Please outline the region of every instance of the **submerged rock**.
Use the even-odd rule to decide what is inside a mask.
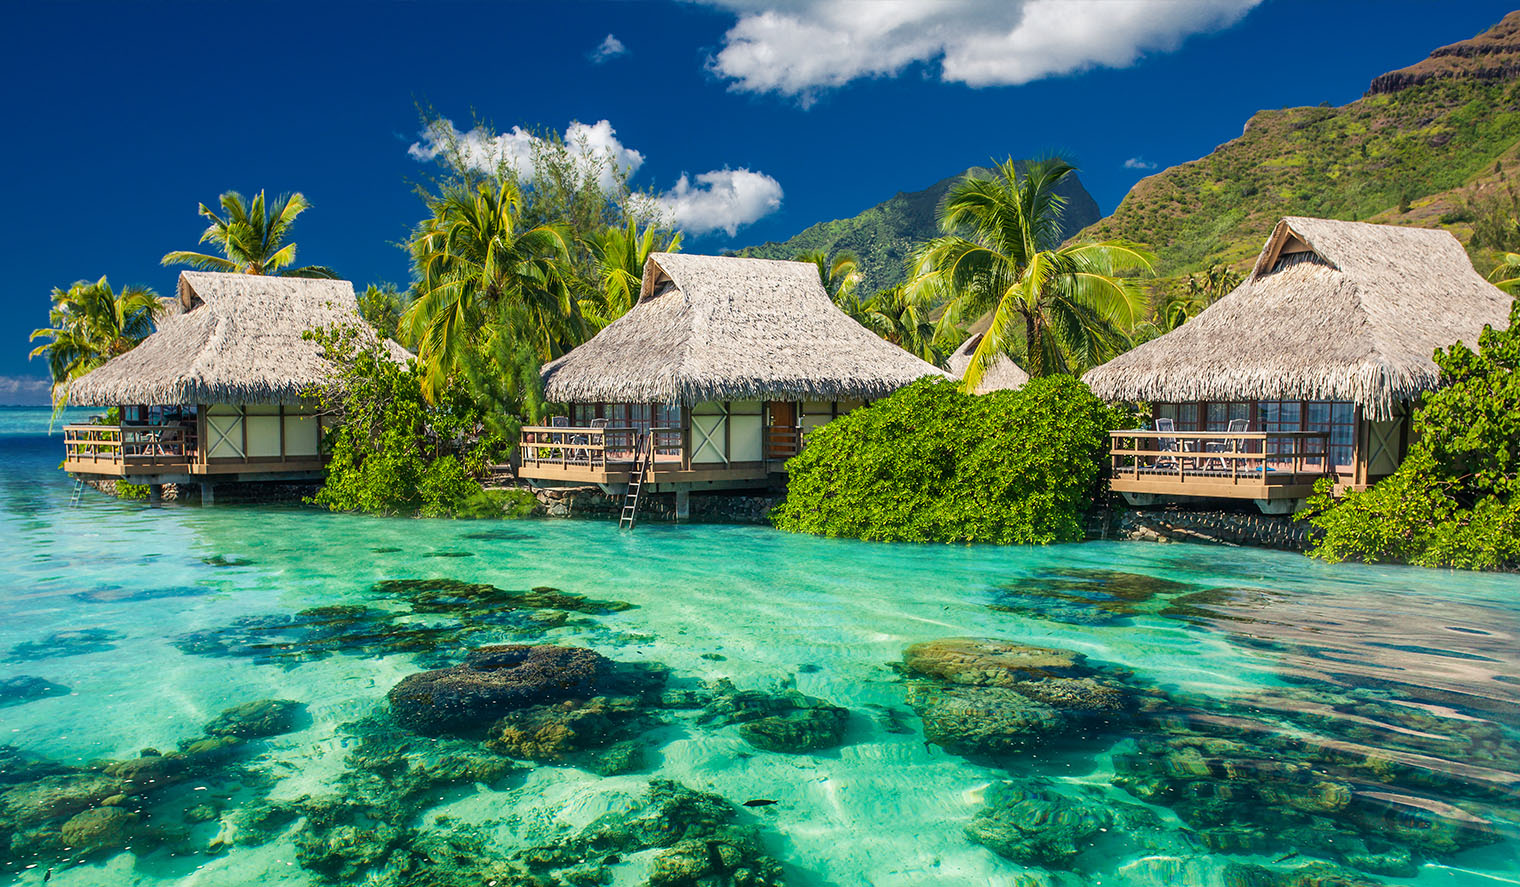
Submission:
[[[1183,583],[1142,574],[1092,569],[1064,569],[1044,573],[1002,585],[993,592],[993,610],[1064,623],[1083,625],[1104,625],[1126,620],[1142,611],[1142,605],[1159,595],[1174,595],[1192,587]]]
[[[533,706],[510,713],[492,726],[488,732],[487,747],[515,757],[547,761],[564,761],[576,752],[608,746],[630,734],[640,712],[637,700],[626,697],[595,697],[588,700],[570,700],[550,705]]]
[[[204,727],[207,736],[229,736],[241,738],[262,738],[294,731],[305,710],[304,704],[292,700],[276,699],[266,699],[246,703],[226,709]]]
[[[101,851],[114,851],[127,848],[131,842],[137,817],[126,810],[116,807],[99,807],[77,814],[64,823],[61,829],[61,839],[66,846],[85,854]]]
[[[1052,869],[1069,869],[1074,859],[1091,844],[1093,838],[1113,825],[1113,817],[1105,807],[1059,794],[1048,788],[1010,783],[995,783],[986,790],[986,806],[974,816],[966,832],[972,840],[1015,862]]]
[[[589,649],[546,645],[503,645],[480,648],[468,654],[462,665],[410,675],[397,684],[387,695],[392,712],[401,724],[420,733],[431,734],[482,727],[513,710],[535,705],[590,698],[612,678],[612,661]]]
[[[1055,676],[1070,676],[1082,673],[1085,655],[1071,651],[1044,648],[985,638],[955,637],[913,644],[904,651],[904,663],[908,669],[919,674],[951,683],[975,686],[1007,686],[1019,682]]]
[[[1103,729],[1133,708],[1132,691],[1117,677],[1089,664],[1081,653],[980,638],[950,638],[911,645],[903,655],[907,672],[933,680],[916,682],[910,689],[909,702],[923,720],[927,740],[962,755],[992,755],[1037,749],[1056,736],[1087,736]]]
[[[516,856],[531,870],[558,884],[604,884],[614,881],[614,869],[625,864],[627,856],[654,849],[659,850],[650,862],[647,884],[653,887],[779,887],[784,883],[780,865],[763,853],[756,830],[736,823],[737,808],[718,796],[696,791],[669,780],[652,780],[645,794],[627,809],[603,815],[572,836],[555,843],[522,851]]]
[[[90,628],[56,632],[35,641],[28,641],[17,644],[11,648],[6,660],[14,662],[33,661],[74,656],[111,650],[115,648],[115,642],[123,637],[120,633],[103,628]]]
[[[63,695],[67,695],[70,691],[68,687],[62,686],[32,675],[18,675],[0,679],[0,707],[6,707],[45,698]]]
[[[816,697],[811,697],[791,689],[776,693],[737,690],[728,679],[721,679],[707,686],[712,698],[704,706],[700,721],[724,724],[740,724],[739,732],[746,742],[762,750],[787,753],[800,753],[834,747],[842,742],[849,718],[848,710]]]
[[[921,716],[926,740],[954,753],[965,755],[984,755],[1026,751],[1040,747],[1051,737],[1065,732],[1069,726],[1068,720],[1058,711],[1012,690],[999,687],[970,687],[919,685],[911,689],[909,703]]]

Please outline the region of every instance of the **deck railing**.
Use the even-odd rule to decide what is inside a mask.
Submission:
[[[794,425],[767,425],[764,430],[763,443],[764,458],[771,461],[787,459],[798,454],[803,446],[803,435],[801,429]]]
[[[1192,478],[1206,478],[1214,482],[1255,483],[1292,482],[1299,478],[1332,475],[1335,471],[1329,455],[1329,431],[1278,431],[1216,432],[1131,430],[1111,431],[1111,454],[1113,477],[1175,478],[1181,484]]]
[[[647,434],[654,447],[655,463],[679,461],[683,458],[682,430],[678,428],[658,427],[647,429],[619,427],[525,426],[521,429],[519,448],[520,464],[525,467],[557,466],[563,468],[577,467],[603,471],[631,468],[635,456],[639,435]]]
[[[135,426],[92,425],[67,425],[63,430],[67,463],[108,466],[120,465],[146,469],[157,467],[184,467],[195,461],[197,454],[196,428],[186,425]]]

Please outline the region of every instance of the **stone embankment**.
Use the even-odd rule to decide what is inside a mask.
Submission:
[[[758,492],[752,495],[696,492],[689,496],[690,521],[700,523],[723,523],[766,524],[768,512],[784,498],[778,493]],[[622,495],[609,495],[596,486],[553,488],[532,490],[539,501],[541,516],[553,518],[602,518],[613,521],[620,514],[623,502]],[[673,522],[675,518],[675,493],[646,493],[639,503],[639,521]]]
[[[1312,545],[1312,527],[1287,516],[1266,515],[1244,511],[1199,511],[1170,508],[1137,510],[1116,508],[1099,508],[1089,516],[1088,537],[1098,539],[1167,542],[1188,542],[1248,546],[1306,553]]]

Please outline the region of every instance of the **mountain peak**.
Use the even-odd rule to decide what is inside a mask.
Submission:
[[[1413,65],[1380,75],[1372,81],[1367,96],[1397,92],[1436,79],[1466,79],[1482,81],[1505,80],[1520,77],[1520,10],[1508,14],[1497,24],[1475,37],[1435,49],[1427,58]]]

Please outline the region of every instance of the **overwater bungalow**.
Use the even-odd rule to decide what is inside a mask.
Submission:
[[[676,491],[679,504],[689,490],[764,487],[782,474],[785,461],[801,449],[810,430],[925,376],[947,377],[944,372],[876,336],[840,311],[828,298],[813,264],[759,259],[659,253],[647,260],[636,306],[588,341],[542,369],[546,400],[568,405],[568,413],[547,425],[523,428],[519,451],[519,476],[540,485],[598,484],[609,490],[626,487],[633,477],[659,491]]]
[[[1397,470],[1409,444],[1411,405],[1442,382],[1432,352],[1460,341],[1474,347],[1485,324],[1505,328],[1512,299],[1477,274],[1460,243],[1447,231],[1289,216],[1277,224],[1243,284],[1178,328],[1086,373],[1084,379],[1101,398],[1149,404],[1151,429],[1119,431],[1112,434],[1112,487],[1134,505],[1201,498],[1250,499],[1268,514],[1295,511],[1320,478],[1332,478],[1339,489],[1362,489]]]
[[[163,484],[200,484],[203,503],[211,501],[214,482],[311,480],[322,477],[325,461],[321,448],[322,422],[310,393],[331,383],[335,368],[303,334],[325,327],[350,326],[363,332],[369,329],[359,316],[352,285],[344,281],[185,271],[179,277],[176,298],[167,298],[154,332],[135,348],[73,382],[69,400],[74,405],[120,408],[119,424],[78,424],[65,426],[65,471],[88,478],[116,478],[149,486],[155,498]],[[398,360],[407,355],[398,345],[385,343]]]

